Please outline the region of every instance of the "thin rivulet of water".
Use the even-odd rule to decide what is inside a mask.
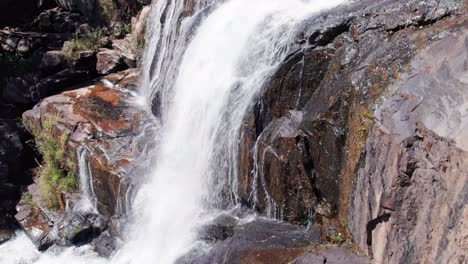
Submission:
[[[322,1],[318,0],[228,0],[213,7],[214,1],[199,1],[192,10],[187,10],[182,0],[155,1],[148,25],[147,49],[144,58],[141,94],[146,97],[160,121],[161,131],[157,136],[159,144],[155,167],[150,169],[147,180],[138,191],[132,204],[134,212],[139,215],[129,227],[125,244],[111,259],[107,260],[98,257],[86,247],[69,249],[60,253],[49,252],[41,255],[29,245],[29,250],[35,253],[26,263],[121,263],[173,263],[183,254],[193,248],[197,239],[196,230],[211,213],[237,206],[237,163],[240,140],[240,129],[246,113],[270,76],[287,55],[299,24],[312,13],[340,4],[343,0]],[[6,246],[0,246],[0,257],[9,247],[25,247],[24,234]],[[194,13],[192,17],[180,21],[184,13]],[[13,263],[21,263],[14,259]]]

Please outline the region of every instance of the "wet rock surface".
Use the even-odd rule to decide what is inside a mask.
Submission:
[[[233,218],[222,217],[215,220],[209,228],[202,228],[201,233],[202,237],[212,233],[212,227],[216,227],[219,231],[221,226],[225,228],[224,232],[223,236],[218,236],[218,240],[208,240],[208,244],[204,246],[200,246],[201,250],[191,252],[177,261],[177,263],[247,263],[256,264],[265,263],[365,263],[369,263],[365,257],[360,256],[344,246],[329,244],[324,245],[320,238],[320,231],[313,227],[309,228],[301,227],[286,223],[282,223],[264,219],[258,219],[251,221],[243,222]],[[324,261],[329,259],[331,262]],[[226,229],[230,232],[225,232]]]
[[[150,115],[136,105],[135,89],[137,73],[134,69],[109,75],[93,84],[47,98],[31,110],[24,113],[23,118],[32,131],[40,131],[44,128],[46,120],[54,119],[53,137],[58,139],[66,137],[66,156],[82,166],[76,177],[86,180],[79,185],[90,183],[90,191],[80,190],[81,194],[75,193],[64,196],[65,211],[52,211],[41,205],[37,192],[29,191],[33,198],[33,205],[28,205],[18,208],[17,220],[25,231],[36,243],[40,249],[45,249],[53,244],[62,245],[72,245],[87,243],[97,236],[125,214],[128,206],[127,196],[138,182],[138,166],[145,164],[152,145],[144,139],[154,133],[155,128]],[[90,197],[84,197],[87,193]]]
[[[127,67],[125,64],[123,59],[117,51],[105,49],[97,53],[97,64],[96,68],[98,72],[99,73],[104,75],[116,72],[124,69]]]
[[[131,70],[109,75],[90,86],[69,91],[47,98],[33,109],[24,113],[23,118],[37,130],[41,130],[43,126],[42,122],[50,117],[55,118],[57,124],[54,128],[54,135],[58,138],[65,134],[69,139],[66,147],[68,152],[77,153],[79,147],[83,146],[86,150],[86,159],[89,164],[89,174],[92,175],[94,193],[97,197],[97,210],[107,217],[113,216],[117,209],[117,203],[120,193],[121,178],[129,173],[138,162],[131,162],[146,154],[150,147],[144,139],[144,133],[150,133],[154,128],[151,117],[135,104],[136,97],[134,91],[138,74],[133,70]]]
[[[434,146],[455,140],[456,145],[448,148],[463,153],[464,139],[465,118],[461,107],[467,85],[462,65],[466,64],[466,10],[463,1],[408,1],[404,4],[397,1],[363,2],[343,7],[311,20],[298,35],[292,52],[266,85],[263,93],[245,120],[242,132],[239,171],[239,194],[242,202],[269,216],[297,224],[305,224],[310,221],[341,232],[349,239],[354,239],[366,253],[380,263],[419,263],[437,258],[439,262],[457,263],[465,258],[464,227],[466,197],[461,194],[468,176],[462,169],[455,169],[450,177],[438,170],[439,164],[461,164],[464,154],[441,154],[447,151]],[[439,175],[433,183],[404,176],[411,190],[400,191],[399,204],[394,204],[397,191],[394,179],[402,177],[395,157],[389,153],[399,153],[408,140],[412,142],[416,139],[432,142],[403,152],[411,153],[401,160],[411,168],[419,167],[422,160],[437,171],[420,171],[421,175]],[[447,230],[447,221],[458,232],[451,235],[450,242],[438,230]],[[449,215],[440,215],[440,210],[457,210]],[[427,161],[424,155],[444,158]],[[399,139],[390,144],[387,137]],[[447,207],[438,207],[439,203],[448,203]],[[418,153],[415,162],[409,157]],[[420,139],[419,133],[430,133]],[[436,187],[440,181],[443,189]],[[438,136],[429,136],[434,131]],[[452,190],[451,183],[458,188]]]

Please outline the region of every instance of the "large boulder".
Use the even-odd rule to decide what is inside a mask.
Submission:
[[[80,181],[79,195],[71,194],[62,195],[66,207],[44,233],[48,240],[37,244],[46,247],[53,243],[65,245],[88,242],[95,236],[106,229],[113,221],[126,213],[127,207],[127,195],[131,194],[130,190],[138,183],[139,167],[144,165],[152,148],[152,142],[145,138],[153,135],[155,127],[151,115],[136,103],[138,99],[134,91],[136,86],[137,72],[133,70],[109,75],[89,86],[65,92],[45,99],[33,109],[24,113],[23,118],[31,131],[37,134],[46,129],[48,120],[53,120],[52,135],[58,142],[63,138],[67,139],[61,147],[65,152],[65,159],[72,159],[81,169],[75,172]],[[56,213],[43,207],[34,192],[29,192],[33,197],[35,208],[39,208],[41,213],[46,215],[50,219]],[[19,215],[22,220],[18,219],[23,228],[29,233],[27,223],[32,222],[24,211],[31,210],[26,206],[24,210],[20,208]],[[77,227],[73,230],[60,228],[71,224],[59,224],[65,221],[72,223]],[[75,212],[89,212],[88,216],[82,219],[76,217]],[[96,222],[96,216],[104,219]],[[41,236],[41,242],[45,239]]]
[[[99,74],[103,74],[104,75],[116,72],[124,69],[128,67],[125,63],[123,58],[119,51],[107,49],[101,49],[97,54],[97,60],[96,69]]]

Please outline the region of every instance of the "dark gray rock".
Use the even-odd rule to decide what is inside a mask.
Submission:
[[[366,258],[353,253],[341,247],[332,247],[331,249],[327,249],[321,252],[315,253],[308,253],[300,257],[292,263],[296,264],[320,264],[324,263],[331,264],[370,264],[371,262]]]
[[[8,81],[6,86],[3,91],[3,98],[8,101],[17,105],[28,106],[33,105],[42,99],[60,92],[69,87],[86,81],[91,79],[96,76],[92,72],[85,70],[81,70],[70,68],[66,68],[66,69],[40,80],[39,81],[37,75],[27,75]]]
[[[67,36],[56,34],[41,33],[31,32],[22,32],[16,31],[12,29],[5,28],[0,30],[0,51],[4,51],[12,53],[16,53],[23,56],[28,56],[32,55],[36,52],[41,49],[52,49],[57,47],[61,47],[66,37]]]
[[[0,230],[0,244],[1,244],[9,240],[14,237],[15,234],[12,231],[8,230]]]
[[[52,50],[54,51],[49,51],[43,54],[39,67],[44,71],[51,74],[55,73],[63,69],[66,65],[66,60],[64,52],[60,50]]]
[[[103,49],[97,53],[97,62],[96,69],[98,73],[104,75],[116,72],[122,70],[126,69],[128,66],[126,66],[122,57],[117,51],[113,50],[105,49]]]
[[[100,255],[104,257],[110,257],[114,252],[117,248],[119,244],[116,237],[111,235],[107,231],[97,238],[97,239],[93,240],[93,244],[95,249],[98,253]]]
[[[343,264],[348,263],[369,263],[367,259],[360,256],[343,247],[329,245],[325,246],[320,244],[320,231],[314,226],[309,229],[279,222],[258,219],[247,223],[239,223],[238,220],[231,217],[222,216],[214,220],[213,224],[207,225],[211,227],[216,226],[217,231],[223,226],[222,232],[217,232],[217,239],[208,239],[207,242],[211,243],[208,250],[193,251],[178,260],[177,263],[247,263],[251,264],[272,263],[326,263],[339,263]],[[203,237],[209,234],[213,235],[213,229],[207,228],[201,228],[201,236]],[[316,260],[321,262],[312,262]],[[228,233],[224,232],[229,229]]]
[[[224,215],[217,218],[211,223],[201,227],[199,232],[201,240],[212,242],[223,240],[234,235],[234,229],[238,222],[236,218],[226,215]]]
[[[98,1],[94,0],[56,0],[58,5],[66,10],[74,12],[78,12],[84,15],[91,16],[96,14],[98,6]]]
[[[75,68],[83,70],[87,70],[91,72],[94,72],[96,68],[97,60],[96,52],[94,51],[89,50],[85,51],[81,51],[77,52],[76,57],[71,63],[71,64],[75,66]]]
[[[91,225],[84,217],[77,213],[68,214],[67,217],[60,222],[59,222],[57,226],[58,230],[58,234],[62,239],[71,244],[84,244],[92,240],[93,229]]]
[[[63,9],[57,8],[53,8],[55,9],[50,9],[43,12],[34,20],[32,24],[32,28],[40,32],[54,33],[61,34],[68,34],[72,33],[80,27],[80,25],[86,22],[86,18],[78,13],[75,12],[63,11]]]

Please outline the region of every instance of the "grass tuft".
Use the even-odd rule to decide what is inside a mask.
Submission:
[[[68,61],[72,61],[78,59],[78,53],[81,51],[96,51],[99,49],[99,45],[100,39],[105,35],[99,30],[88,34],[82,37],[76,37],[69,41],[64,44],[63,49],[65,56]]]
[[[62,135],[57,142],[53,135],[54,129],[57,122],[57,117],[48,117],[42,121],[42,131],[33,130],[31,125],[23,121],[25,127],[35,136],[36,147],[42,157],[42,166],[39,170],[38,175],[38,181],[39,195],[41,200],[48,208],[55,209],[64,209],[63,201],[60,195],[64,192],[72,192],[78,188],[78,183],[74,174],[76,171],[76,163],[74,160],[75,156],[67,157],[65,150],[69,137],[68,135]]]

